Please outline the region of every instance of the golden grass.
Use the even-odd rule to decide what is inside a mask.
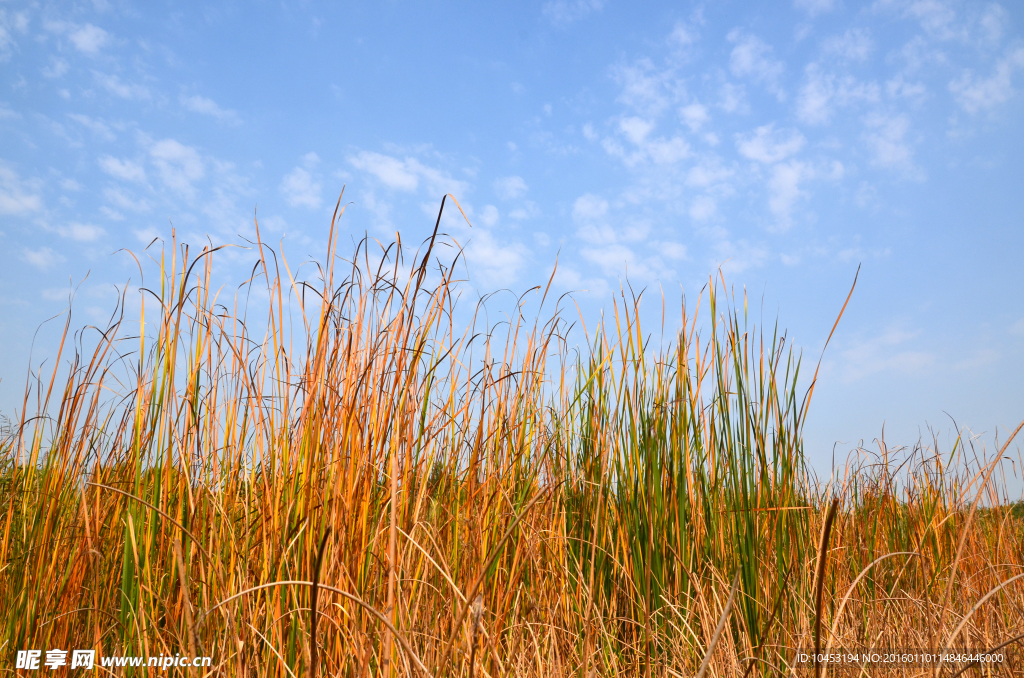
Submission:
[[[262,241],[253,278],[227,303],[210,288],[212,250],[193,258],[183,245],[160,259],[160,281],[143,302],[144,331],[115,320],[87,356],[65,341],[60,348],[71,373],[42,387],[38,417],[24,417],[0,446],[0,619],[8,668],[17,649],[93,648],[101,655],[210,655],[217,675],[290,676],[690,676],[807,675],[812,666],[795,664],[797,648],[994,647],[1019,635],[1024,619],[1024,517],[993,505],[995,464],[968,463],[963,442],[944,454],[918,447],[901,469],[883,446],[879,459],[824,485],[812,480],[804,461],[801,434],[811,397],[798,392],[799,363],[780,334],[755,328],[714,279],[666,349],[659,352],[640,326],[637,300],[623,296],[615,306],[614,323],[588,330],[586,351],[573,353],[557,310],[544,323],[518,317],[487,327],[476,315],[465,333],[457,330],[454,270],[430,256],[443,239],[435,231],[422,256],[407,263],[400,244],[379,248],[362,241],[348,263],[330,254],[315,285],[299,282]],[[248,295],[258,293],[265,317],[249,318]],[[1019,661],[991,675],[1024,675]],[[926,675],[931,669],[903,667],[892,675]],[[701,304],[711,327],[697,330]]]

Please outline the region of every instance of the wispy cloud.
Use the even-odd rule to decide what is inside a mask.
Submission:
[[[872,153],[872,162],[876,165],[887,168],[901,169],[911,175],[920,176],[920,171],[913,165],[913,151],[910,141],[906,138],[910,127],[910,117],[905,114],[892,114],[872,113],[865,118],[866,130],[863,137]]]
[[[468,242],[465,253],[471,267],[471,273],[485,286],[491,289],[509,286],[517,280],[519,273],[527,262],[528,251],[522,244],[514,242],[502,242],[490,231],[482,229],[475,229]]]
[[[761,84],[781,101],[785,98],[785,94],[779,82],[785,69],[783,62],[775,58],[772,47],[759,38],[738,29],[732,29],[726,39],[734,44],[729,61],[730,70],[736,77],[748,77]]]
[[[609,208],[609,204],[607,200],[595,194],[587,193],[577,198],[573,206],[572,216],[575,221],[580,222],[587,222],[602,218],[607,214]]]
[[[840,353],[839,362],[840,377],[843,382],[850,383],[884,371],[897,374],[919,374],[933,365],[937,357],[935,353],[915,346],[915,340],[922,334],[918,330],[910,331],[897,326],[891,326],[875,336],[865,337],[851,341]]]
[[[312,174],[311,169],[319,160],[315,154],[308,154],[305,159],[305,167],[297,166],[283,178],[280,189],[287,203],[294,207],[306,207],[312,209],[320,208],[322,201],[322,185]]]
[[[0,161],[0,214],[16,216],[21,216],[42,210],[42,198],[39,193],[39,183],[32,181],[23,181],[17,172],[7,164]]]
[[[805,11],[812,16],[832,11],[838,4],[838,0],[793,0],[794,7]]]
[[[414,157],[408,156],[402,159],[392,156],[370,151],[361,151],[347,157],[350,166],[373,176],[388,188],[405,192],[416,192],[422,181],[432,193],[439,195],[449,193],[459,196],[468,193],[468,186],[465,182],[455,179],[446,171],[427,165]]]
[[[776,163],[798,152],[804,147],[806,140],[798,130],[776,131],[773,123],[756,128],[753,134],[747,135],[737,135],[737,148],[741,155],[749,159],[764,163]]]
[[[866,29],[860,28],[850,28],[840,36],[833,36],[823,40],[822,49],[824,55],[850,61],[865,62],[871,54],[874,47],[874,43]]]
[[[674,103],[681,102],[686,89],[672,68],[658,68],[650,58],[641,58],[630,64],[620,64],[613,67],[611,76],[622,87],[617,100],[645,116],[655,116],[661,113]]]
[[[603,0],[548,0],[542,7],[542,14],[555,25],[564,26],[585,18],[595,12],[600,12],[605,4]]]
[[[148,202],[143,199],[138,199],[134,197],[121,188],[112,186],[108,186],[103,192],[104,199],[113,206],[123,210],[140,213],[149,211],[151,208]]]
[[[0,63],[4,62],[9,60],[16,45],[13,34],[14,32],[25,33],[27,28],[28,20],[27,15],[24,11],[20,12],[9,12],[4,8],[0,8]]]
[[[222,108],[215,102],[211,99],[199,95],[187,96],[182,94],[180,98],[181,105],[187,110],[204,115],[210,116],[223,121],[238,122],[238,115],[236,111]]]
[[[365,171],[374,176],[389,188],[404,191],[414,191],[418,188],[419,179],[416,173],[408,168],[405,161],[389,156],[369,151],[362,151],[357,154],[349,157],[348,161],[354,168]]]
[[[510,176],[500,178],[494,181],[494,189],[499,198],[506,200],[510,200],[518,198],[525,194],[528,190],[528,186],[523,178],[519,176]]]
[[[68,113],[67,117],[86,128],[103,141],[114,141],[116,136],[109,125],[103,121],[82,114],[72,113]]]
[[[797,115],[801,122],[816,125],[828,123],[832,118],[836,109],[859,103],[877,103],[880,99],[880,88],[876,83],[859,81],[851,75],[840,75],[824,70],[819,63],[810,63],[805,69],[805,79],[797,98]]]
[[[949,88],[960,105],[967,111],[971,113],[993,108],[1008,101],[1016,92],[1013,83],[1013,78],[1017,71],[1024,69],[1024,47],[1016,47],[998,61],[993,73],[987,77],[979,77],[971,70],[965,70],[960,77],[950,82]]]
[[[88,224],[76,222],[72,222],[65,225],[59,226],[55,229],[58,234],[65,238],[82,242],[89,242],[94,241],[105,235],[105,231],[102,227],[92,224]]]
[[[153,144],[149,151],[152,160],[164,185],[169,188],[187,197],[193,197],[195,193],[194,183],[205,176],[205,165],[198,151],[194,148],[183,144],[173,139],[164,139]]]
[[[50,66],[44,68],[41,72],[44,77],[54,79],[63,77],[68,71],[70,67],[67,61],[63,59],[55,57],[51,57]]]
[[[103,171],[113,177],[132,182],[138,182],[142,183],[146,181],[146,177],[145,170],[141,163],[134,162],[129,160],[122,160],[105,154],[98,159],[98,164]]]
[[[85,24],[85,25],[72,31],[68,36],[75,48],[86,54],[93,55],[99,52],[110,40],[110,36],[108,32],[103,29],[92,24]]]
[[[806,163],[794,160],[776,165],[773,169],[767,185],[769,192],[769,209],[777,219],[778,226],[782,229],[788,228],[792,222],[792,211],[797,201],[807,195],[805,191],[801,190],[801,184],[815,176],[814,170]]]
[[[97,83],[108,92],[120,98],[131,100],[148,100],[151,96],[149,89],[143,85],[123,82],[117,75],[107,74],[97,71],[93,71],[93,75]]]
[[[56,252],[50,247],[43,246],[37,249],[24,248],[22,252],[23,259],[33,266],[41,270],[45,271],[54,267],[66,261],[66,257]]]

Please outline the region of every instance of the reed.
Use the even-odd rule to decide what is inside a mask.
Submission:
[[[491,326],[479,310],[458,308],[457,256],[438,259],[458,245],[435,231],[418,254],[362,240],[348,260],[336,255],[336,222],[332,222],[329,248],[315,281],[298,280],[284,258],[258,239],[253,276],[228,300],[212,286],[214,250],[170,245],[142,304],[142,326],[124,320],[124,305],[88,353],[66,330],[60,353],[68,375],[54,372],[0,443],[0,620],[5,658],[22,649],[95,649],[99,655],[209,655],[214,675],[655,676],[792,675],[797,650],[824,647],[934,647],[954,637],[963,646],[994,647],[1011,640],[1024,625],[1024,516],[1006,504],[990,462],[972,457],[965,438],[948,452],[920,446],[898,453],[886,449],[825,485],[806,466],[802,436],[812,395],[799,387],[802,362],[778,327],[756,327],[719,277],[681,311],[682,323],[665,349],[641,326],[640,299],[622,292],[607,323],[585,330],[586,346],[576,351],[560,307],[529,321],[522,312]],[[533,292],[547,305],[551,285]]]

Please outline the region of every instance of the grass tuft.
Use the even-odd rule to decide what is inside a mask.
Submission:
[[[212,676],[587,676],[792,675],[798,651],[822,647],[821,619],[831,619],[826,648],[930,647],[947,642],[1013,651],[1024,617],[1024,513],[1004,503],[993,469],[962,437],[949,452],[926,446],[866,453],[823,488],[807,470],[802,436],[811,395],[798,387],[802,363],[778,327],[756,327],[719,278],[687,307],[673,341],[660,350],[641,324],[640,300],[623,290],[607,323],[586,329],[584,350],[573,350],[560,308],[530,321],[521,312],[489,325],[483,308],[461,309],[455,266],[435,257],[459,248],[436,229],[421,254],[362,240],[347,261],[335,255],[335,230],[316,280],[297,279],[283,258],[258,240],[253,276],[228,300],[212,284],[215,247],[198,253],[176,243],[156,261],[160,271],[143,298],[140,325],[126,321],[124,304],[88,352],[65,334],[58,363],[68,368],[26,394],[25,410],[0,438],[0,622],[7,655],[21,649],[94,648],[99,656],[201,654],[213,657]]]

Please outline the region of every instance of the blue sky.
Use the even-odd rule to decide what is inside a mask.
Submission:
[[[1024,234],[1024,43],[1022,5],[947,0],[799,0],[783,3],[628,3],[600,0],[456,4],[268,2],[141,3],[98,0],[94,2],[0,2],[0,343],[0,410],[10,415],[22,392],[35,328],[65,307],[70,281],[79,284],[73,324],[100,322],[112,309],[116,288],[138,272],[121,247],[137,251],[174,225],[181,240],[231,242],[252,236],[255,209],[266,240],[281,242],[291,261],[323,256],[333,202],[346,184],[345,233],[418,242],[429,234],[442,194],[452,192],[468,212],[472,229],[452,217],[445,225],[466,246],[471,287],[481,292],[502,288],[521,291],[546,281],[558,254],[557,292],[574,290],[586,317],[596,318],[625,280],[650,292],[659,317],[661,289],[671,303],[683,289],[693,298],[718,267],[739,291],[745,287],[768,322],[778,319],[810,361],[816,360],[859,264],[858,288],[825,358],[808,432],[808,452],[821,463],[885,432],[889,444],[913,443],[929,425],[946,434],[955,420],[988,440],[1024,418]],[[252,262],[241,252],[222,259],[229,275],[246,273]],[[43,330],[31,361],[52,356],[52,331]]]

